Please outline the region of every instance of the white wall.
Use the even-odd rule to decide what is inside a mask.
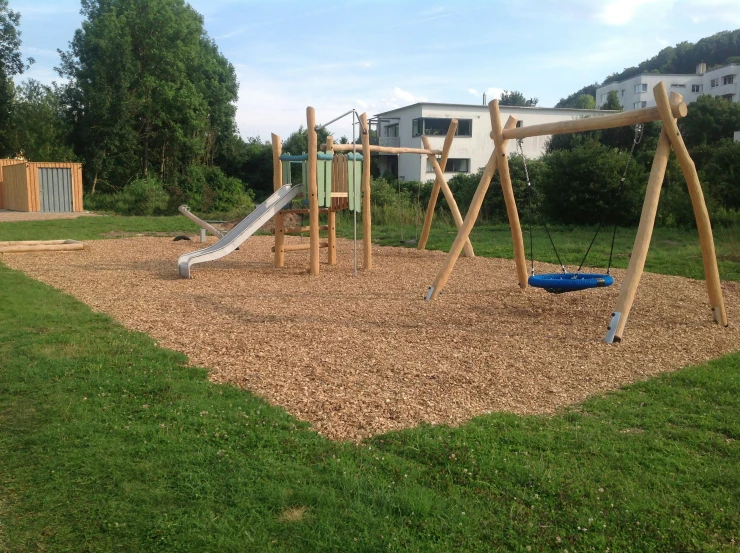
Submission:
[[[412,120],[419,117],[472,119],[472,137],[457,136],[453,141],[449,157],[469,159],[471,172],[475,173],[487,164],[494,147],[490,134],[492,129],[488,106],[421,103],[380,114],[380,117],[400,117],[399,125],[400,143],[402,147],[423,148],[421,137],[412,137]],[[507,106],[500,107],[504,122],[511,114],[527,126],[595,115],[603,115],[610,112],[594,110],[582,110],[563,108],[534,108]],[[434,172],[426,172],[426,157],[415,154],[403,154],[399,160],[399,179],[428,181],[434,178]],[[523,146],[526,157],[537,158],[544,153],[549,135],[525,139]],[[441,149],[444,142],[444,136],[429,136],[432,149]],[[516,141],[509,141],[508,153],[516,153]],[[446,173],[448,179],[455,173]]]
[[[738,131],[734,133],[734,141],[736,142],[740,142],[740,131]]]

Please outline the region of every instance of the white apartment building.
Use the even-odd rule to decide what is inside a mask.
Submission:
[[[475,173],[487,163],[494,147],[490,134],[492,129],[488,107],[483,105],[446,104],[423,102],[378,114],[374,118],[379,144],[385,146],[423,148],[421,136],[428,136],[432,149],[442,149],[444,141],[451,119],[458,119],[458,130],[452,144],[445,172],[448,178],[457,173]],[[566,108],[552,108],[500,106],[503,122],[511,115],[519,120],[518,126],[539,124],[610,113],[604,110],[589,110]],[[376,158],[381,172],[388,171],[401,180],[423,182],[434,179],[434,172],[426,156],[403,154],[381,154]],[[544,153],[549,135],[525,139],[523,145],[525,156],[535,158]],[[509,154],[516,152],[516,143],[512,140],[508,145]]]
[[[622,81],[610,83],[596,89],[596,105],[601,106],[606,103],[609,92],[616,91],[621,105],[625,110],[629,110],[656,105],[653,94],[653,87],[663,80],[668,91],[673,91],[682,94],[686,103],[691,103],[703,94],[722,97],[735,102],[740,101],[740,80],[739,76],[740,64],[730,64],[707,71],[705,62],[697,65],[696,74],[656,74],[650,73],[638,75]]]

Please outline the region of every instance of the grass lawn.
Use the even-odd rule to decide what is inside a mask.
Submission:
[[[184,355],[159,348],[147,335],[130,332],[70,297],[0,265],[0,551],[77,551],[425,551],[734,551],[740,539],[740,353],[645,382],[589,401],[552,417],[494,414],[477,418],[458,428],[425,427],[379,436],[360,445],[328,442],[285,412],[240,389],[208,383],[205,370],[184,367]],[[33,222],[0,225],[0,239],[45,238]],[[176,227],[180,218],[164,218],[147,228],[145,221],[121,221],[142,231]],[[65,237],[91,239],[98,234],[88,219],[55,222],[66,226],[79,221],[86,229]]]

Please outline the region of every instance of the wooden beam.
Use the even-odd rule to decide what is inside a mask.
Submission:
[[[436,178],[435,183],[439,183],[449,207],[458,231],[462,225],[462,218],[459,209],[445,178],[441,168],[435,156],[431,154],[427,156],[434,170]],[[465,256],[471,258],[475,257],[472,246],[468,237],[464,245]],[[429,147],[429,141],[426,136],[422,136],[422,141],[425,147]]]
[[[657,107],[651,107],[605,115],[528,126],[524,126],[504,131],[503,136],[505,140],[547,135],[571,133],[620,127],[660,120],[661,116]],[[685,102],[678,102],[670,106],[671,117],[680,118],[685,117],[688,111]]]
[[[417,249],[421,250],[425,249],[428,239],[439,193],[441,184],[438,178],[436,178],[433,187],[428,204],[421,234],[417,247]],[[440,166],[445,169],[452,143],[458,126],[458,119],[452,119],[443,145],[440,162]]]
[[[442,155],[442,150],[427,149],[403,147],[389,147],[374,145],[369,145],[369,151],[375,153],[406,154],[422,154],[426,155],[431,154],[438,155]],[[348,152],[353,150],[353,144],[334,144],[333,148],[334,152]],[[325,151],[325,146],[322,144],[322,150]]]
[[[336,244],[336,212],[331,210],[328,214],[328,224],[326,228],[328,231],[328,265],[337,265]]]
[[[0,254],[15,253],[40,252],[49,251],[75,251],[87,249],[86,245],[80,242],[75,243],[61,244],[49,244],[33,245],[29,244],[23,245],[10,245],[0,247]]]
[[[363,266],[364,270],[372,270],[371,207],[370,173],[371,167],[370,140],[367,113],[363,113],[360,118],[361,126],[361,138],[363,153],[362,188],[362,212],[363,234]]]
[[[676,120],[671,116],[671,107],[664,83],[660,82],[653,89],[655,99],[674,151],[685,178],[688,188],[696,220],[702,252],[705,277],[711,306],[715,322],[725,327],[728,323],[721,287],[711,224],[698,175],[696,169],[679,131]]]
[[[274,219],[275,239],[273,251],[275,252],[274,259],[274,267],[284,267],[284,249],[285,235],[284,214],[282,211],[277,213]],[[282,146],[280,138],[277,134],[271,133],[273,160],[273,187],[275,192],[282,187],[282,164],[280,160],[280,156],[282,152]]]
[[[659,138],[646,191],[641,215],[638,230],[625,277],[620,287],[618,298],[605,341],[609,343],[621,341],[625,327],[644,268],[653,230],[663,182],[671,148],[670,140],[664,127]]]
[[[497,168],[498,161],[495,149],[490,157],[482,175],[461,228],[458,233],[432,285],[426,293],[425,299],[429,301],[438,297],[448,281],[455,264],[460,254],[463,250],[464,243],[468,239],[476,221],[492,178]],[[516,127],[517,119],[510,116],[503,130]]]
[[[285,234],[290,235],[299,235],[310,231],[310,226],[304,226],[300,227],[286,227],[284,230]],[[323,226],[319,226],[319,231],[328,230],[329,228],[328,224]]]
[[[289,244],[284,246],[284,252],[306,251],[311,249],[311,243],[307,244]],[[322,242],[317,246],[321,249],[328,248],[328,242]],[[274,246],[272,250],[274,251]]]
[[[317,170],[317,141],[315,109],[309,106],[306,111],[307,117],[308,148],[307,157],[307,192],[309,199],[310,251],[310,257],[309,274],[316,277],[319,273],[320,262],[319,253],[319,214],[318,193]]]
[[[492,136],[496,147],[495,151],[498,161],[498,167],[502,189],[512,236],[516,269],[518,282],[521,289],[526,289],[528,285],[528,276],[526,264],[526,256],[523,237],[509,170],[507,148],[508,141],[503,136],[498,100],[494,100],[489,105],[492,128]]]

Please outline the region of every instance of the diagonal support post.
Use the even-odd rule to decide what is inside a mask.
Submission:
[[[459,209],[445,178],[439,163],[434,154],[429,154],[428,158],[436,175],[435,186],[439,185],[444,195],[456,226],[459,232],[463,222]],[[468,237],[464,245],[464,252],[467,258],[471,258],[475,257],[471,242]],[[422,139],[423,144],[426,149],[431,149],[429,139],[424,135]]]

